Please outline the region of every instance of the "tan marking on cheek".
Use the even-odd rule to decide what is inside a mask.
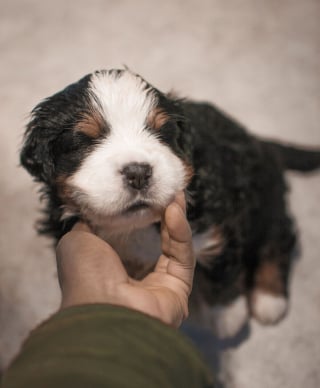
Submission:
[[[70,177],[64,174],[59,176],[56,178],[57,191],[60,199],[62,200],[63,204],[68,210],[77,212],[79,210],[77,205],[74,199],[75,197],[75,189],[68,181]]]
[[[194,170],[191,164],[190,164],[185,161],[183,161],[184,168],[185,172],[185,184],[186,186],[190,183],[192,178],[194,174]]]
[[[169,119],[169,117],[167,113],[160,108],[154,108],[150,113],[147,120],[147,125],[152,128],[156,130],[159,130]]]
[[[85,114],[82,119],[78,123],[75,130],[83,133],[92,138],[98,138],[101,134],[105,125],[105,123],[103,119],[99,113],[97,112],[93,112],[89,114]]]
[[[71,193],[69,185],[67,184],[68,176],[63,174],[57,177],[56,182],[58,194],[61,199],[64,200],[69,198]]]

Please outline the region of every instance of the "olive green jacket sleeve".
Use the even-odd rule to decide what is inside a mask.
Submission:
[[[98,388],[102,387],[121,388],[134,388],[213,387],[212,378],[197,352],[184,336],[178,331],[156,320],[141,313],[121,307],[106,305],[87,305],[73,307],[60,311],[33,331],[24,344],[20,353],[3,376],[1,388],[53,388],[75,387]]]

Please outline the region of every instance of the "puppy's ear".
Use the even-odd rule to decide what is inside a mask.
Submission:
[[[189,161],[193,160],[192,159],[193,141],[191,133],[191,126],[190,121],[187,116],[185,110],[185,105],[186,99],[178,97],[177,93],[171,90],[167,95],[168,100],[171,101],[172,106],[174,107],[174,111],[173,116],[179,129],[179,134],[177,140],[178,145],[183,152],[183,156]]]
[[[59,132],[50,120],[50,108],[50,99],[47,99],[38,105],[32,112],[31,120],[27,125],[24,139],[24,143],[20,155],[20,161],[22,166],[38,181],[46,183],[50,183],[54,174],[54,162],[52,152],[53,142]]]
[[[55,154],[60,151],[58,141],[62,133],[73,128],[75,123],[85,111],[86,107],[90,105],[90,97],[88,91],[88,87],[91,76],[90,73],[75,83],[46,99],[34,108],[31,114],[31,120],[27,125],[23,145],[20,156],[20,160],[23,167],[38,181],[50,184],[55,176]]]

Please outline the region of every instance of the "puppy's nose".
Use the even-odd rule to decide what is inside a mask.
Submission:
[[[138,190],[143,190],[141,189],[146,188],[152,175],[152,168],[149,164],[145,163],[130,163],[123,168],[121,172],[124,177],[127,184],[131,187]]]

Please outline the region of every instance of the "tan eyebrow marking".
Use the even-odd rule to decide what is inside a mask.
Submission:
[[[149,114],[147,121],[147,125],[152,128],[158,130],[169,120],[169,116],[163,109],[158,107],[158,108],[153,109]]]
[[[183,161],[184,168],[185,172],[185,185],[189,184],[191,180],[194,175],[194,170],[192,166],[192,165],[185,161]]]
[[[105,122],[101,115],[97,112],[90,112],[90,114],[86,113],[81,120],[77,123],[76,127],[76,131],[79,131],[83,133],[92,138],[98,138],[101,134],[105,126]]]

